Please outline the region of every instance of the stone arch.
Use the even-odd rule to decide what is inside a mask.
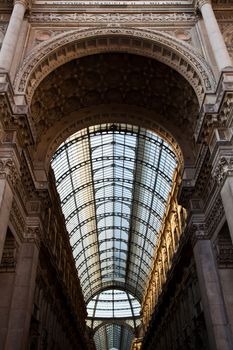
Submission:
[[[35,47],[23,62],[16,76],[14,85],[16,94],[26,94],[27,102],[30,104],[33,95],[38,85],[47,75],[58,67],[76,58],[103,52],[124,52],[141,55],[147,57],[153,58],[171,67],[181,74],[192,86],[201,104],[205,92],[209,92],[214,90],[216,85],[215,79],[211,69],[203,57],[198,53],[191,46],[176,39],[167,34],[158,32],[152,32],[147,30],[119,28],[105,28],[101,29],[90,29],[70,31],[59,35],[54,38]]]
[[[50,162],[55,151],[66,138],[79,130],[89,126],[96,125],[100,123],[110,123],[112,122],[127,123],[135,125],[140,125],[155,132],[166,140],[173,148],[177,156],[180,166],[183,167],[185,158],[186,160],[190,151],[188,144],[184,144],[187,140],[182,136],[182,131],[179,135],[178,130],[170,130],[167,128],[161,126],[164,121],[158,124],[159,116],[156,119],[154,113],[148,111],[143,108],[134,108],[125,106],[108,105],[110,106],[95,106],[79,110],[72,113],[65,118],[58,122],[54,128],[50,128],[38,144],[34,156],[34,161],[37,166],[41,165],[48,173],[50,166]]]

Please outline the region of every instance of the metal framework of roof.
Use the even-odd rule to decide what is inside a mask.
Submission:
[[[133,295],[137,300],[141,301],[150,271],[154,252],[156,247],[158,234],[163,220],[177,162],[176,156],[172,148],[166,141],[156,134],[143,128],[126,124],[103,124],[86,128],[69,137],[56,151],[52,160],[52,166],[56,180],[57,189],[60,196],[61,204],[85,300],[94,302],[102,298],[104,290],[111,289],[114,297],[114,289],[119,289]],[[108,332],[117,325],[102,328]]]
[[[104,325],[97,330],[94,336],[95,345],[97,350],[107,350],[105,349],[112,350],[128,350],[134,337],[133,329],[129,328],[131,327],[126,327],[120,324],[114,323],[110,323]]]

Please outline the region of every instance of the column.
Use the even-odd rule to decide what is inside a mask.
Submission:
[[[194,251],[194,255],[196,266],[203,309],[209,338],[210,348],[213,350],[229,350],[233,349],[233,344],[232,335],[227,316],[221,288],[221,284],[219,278],[214,254],[213,253],[211,240],[199,239],[195,242]]]
[[[13,292],[12,297],[11,306],[9,311],[8,326],[4,349],[6,350],[10,349],[19,350],[27,349],[27,343],[29,334],[30,322],[31,318],[34,294],[39,252],[37,244],[34,242],[24,242],[20,247],[17,259],[16,272]]]
[[[14,56],[18,40],[20,33],[21,26],[23,22],[24,15],[28,4],[26,0],[16,0],[14,3],[14,7],[11,16],[5,36],[2,45],[0,53],[0,70],[6,71],[9,72]]]
[[[230,57],[222,35],[217,22],[210,0],[198,0],[197,2],[203,18],[208,36],[210,43],[212,47],[216,62],[218,67],[220,71],[225,68],[231,66],[232,68],[232,62]]]
[[[12,207],[13,193],[9,183],[12,179],[12,172],[14,168],[14,166],[12,160],[7,158],[0,158],[0,262],[1,262],[4,245],[7,230],[9,219],[11,207]]]

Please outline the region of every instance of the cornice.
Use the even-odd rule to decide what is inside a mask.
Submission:
[[[36,0],[33,4],[33,8],[58,8],[73,9],[78,7],[81,8],[112,8],[123,8],[121,7],[128,8],[153,8],[162,9],[169,8],[171,9],[192,7],[192,2],[187,0],[173,0],[175,1],[167,0],[136,0],[138,1],[130,0],[87,0],[81,0],[61,1],[57,0],[51,1],[40,0]]]

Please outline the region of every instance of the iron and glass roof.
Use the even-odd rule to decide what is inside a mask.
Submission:
[[[93,329],[95,336],[94,338],[97,350],[108,350],[115,344],[116,349],[121,350],[129,350],[132,339],[132,335],[136,329],[141,323],[140,314],[141,306],[134,296],[125,291],[111,289],[103,291],[95,296],[91,300],[87,305],[87,312],[88,314],[87,325]],[[120,338],[125,337],[125,340]],[[108,344],[108,347],[105,345]]]
[[[52,166],[56,180],[57,189],[60,196],[61,204],[84,296],[90,312],[91,304],[93,309],[93,317],[101,312],[101,302],[107,297],[112,298],[109,318],[114,318],[115,312],[124,317],[123,304],[127,301],[133,303],[137,300],[141,301],[150,271],[159,233],[163,220],[177,162],[175,154],[172,148],[166,141],[156,134],[143,128],[126,124],[102,124],[83,129],[69,137],[56,151],[52,160]],[[99,329],[109,332],[120,325],[113,324]],[[123,299],[115,303],[118,296]],[[118,348],[113,342],[112,348]],[[104,317],[108,318],[107,311]]]
[[[96,332],[94,336],[95,345],[97,350],[107,350],[105,349],[112,350],[129,350],[130,348],[131,343],[134,337],[133,329],[130,328],[123,325],[114,323],[110,324],[105,324],[100,327]]]
[[[113,290],[107,290],[100,293],[93,298],[91,300],[87,305],[87,312],[89,318],[103,318],[101,319],[110,318],[121,318],[125,319],[132,318],[140,316],[140,304],[130,293],[123,291],[117,290],[111,289]]]

